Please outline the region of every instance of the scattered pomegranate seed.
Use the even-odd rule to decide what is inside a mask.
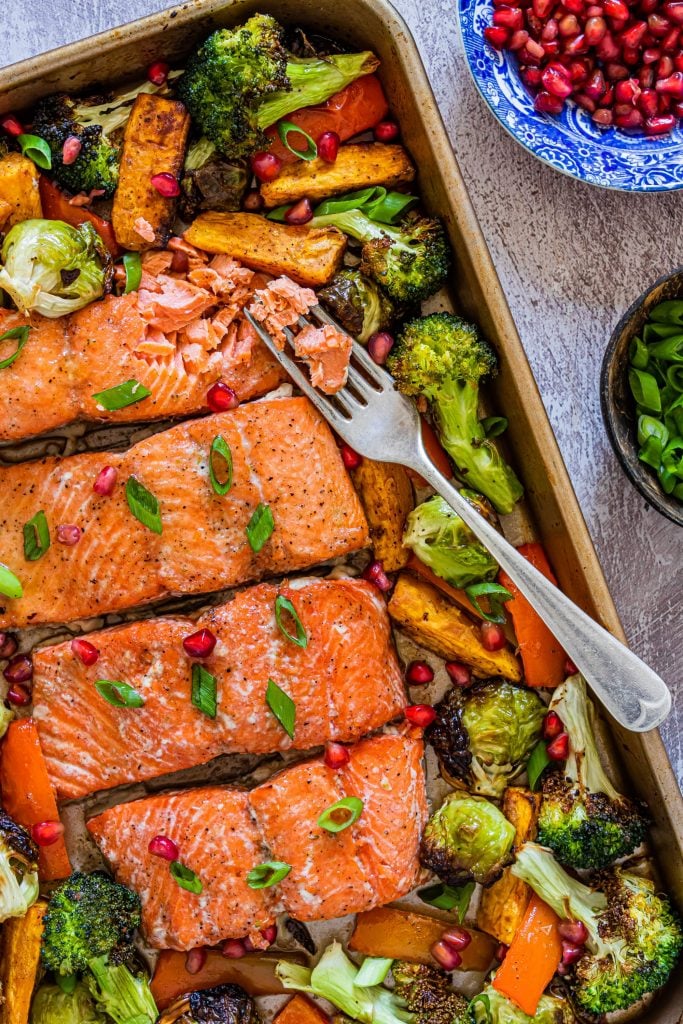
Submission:
[[[117,470],[111,466],[105,466],[98,474],[93,485],[93,491],[100,496],[108,496],[112,494],[117,480]]]
[[[368,353],[375,363],[383,366],[394,344],[394,339],[392,335],[387,332],[377,332],[370,337],[367,344]]]
[[[69,135],[63,143],[62,152],[62,163],[67,166],[73,164],[76,160],[81,152],[82,144],[80,139],[73,135]]]
[[[334,770],[344,767],[350,760],[350,753],[348,748],[342,744],[334,742],[328,742],[325,748],[324,761],[325,765]]]
[[[258,213],[263,209],[264,201],[260,193],[257,189],[251,189],[245,195],[242,204],[244,211]]]
[[[152,176],[150,180],[151,184],[160,195],[167,198],[177,197],[181,191],[179,183],[176,177],[172,174],[168,172],[162,172]]]
[[[185,961],[185,970],[192,975],[199,973],[204,966],[207,958],[207,951],[205,947],[196,947],[187,953]]]
[[[147,77],[149,81],[158,86],[163,85],[167,80],[170,68],[168,63],[162,61],[158,61],[151,64],[147,70]]]
[[[176,843],[165,835],[159,834],[152,838],[148,846],[149,853],[160,858],[170,862],[178,859],[179,855],[179,849]]]
[[[494,26],[485,27],[483,35],[486,41],[495,49],[501,51],[506,48],[510,40],[510,32],[505,28]]]
[[[493,24],[497,27],[503,27],[512,31],[522,29],[524,22],[524,14],[520,8],[503,6],[495,10],[493,16]]]
[[[259,181],[264,182],[272,181],[280,174],[282,167],[282,162],[279,157],[272,153],[263,151],[254,155],[251,159],[251,167],[254,174]]]
[[[181,250],[174,250],[172,258],[170,268],[172,272],[186,274],[189,269],[189,255]]]
[[[7,114],[0,121],[0,125],[6,133],[14,137],[24,134],[24,128],[18,119],[13,114]]]
[[[554,711],[549,711],[545,716],[542,727],[542,735],[545,740],[552,740],[561,734],[564,730],[564,726],[558,714]]]
[[[317,141],[318,155],[324,162],[331,164],[335,162],[337,158],[341,139],[337,132],[333,131],[326,131],[321,134]]]
[[[454,685],[466,688],[470,686],[472,682],[472,674],[469,667],[459,662],[445,662],[445,669]]]
[[[70,524],[66,524],[57,526],[57,538],[58,542],[66,546],[74,546],[80,541],[82,533],[80,527]]]
[[[285,222],[290,225],[302,225],[308,223],[313,217],[313,210],[311,202],[308,198],[303,198],[290,207],[284,216]]]
[[[246,955],[247,951],[244,941],[239,939],[228,939],[223,945],[221,951],[224,957],[232,959],[239,959]]]
[[[424,685],[433,681],[434,677],[434,672],[428,663],[418,660],[410,663],[406,672],[406,678],[409,685]]]
[[[495,954],[495,959],[502,963],[505,960],[509,947],[506,943],[500,943],[497,948]]]
[[[661,76],[655,83],[655,88],[658,92],[670,94],[678,100],[683,99],[683,72],[676,71],[663,78]]]
[[[565,676],[570,676],[574,675],[578,673],[578,669],[571,659],[567,657],[564,666],[564,670]]]
[[[185,652],[190,656],[194,658],[207,658],[213,651],[217,642],[216,636],[208,629],[202,628],[194,633],[184,637],[182,642]]]
[[[421,728],[425,728],[431,724],[436,718],[437,713],[432,706],[423,704],[406,706],[405,711],[405,716],[411,724],[415,725]]]
[[[646,118],[652,118],[656,116],[658,112],[658,98],[654,89],[643,89],[637,101],[638,107]]]
[[[572,91],[571,77],[568,71],[563,65],[555,63],[550,63],[542,74],[542,82],[547,92],[556,97],[563,99],[570,95]]]
[[[18,648],[18,641],[14,635],[10,633],[0,632],[0,659],[9,659],[15,654]]]
[[[383,143],[389,143],[394,141],[399,137],[400,131],[398,124],[393,121],[386,120],[378,123],[374,128],[373,133],[376,140]]]
[[[30,659],[27,655],[19,654],[11,658],[3,671],[4,678],[11,684],[24,683],[31,679],[33,674],[33,667]]]
[[[31,702],[31,694],[28,688],[21,684],[17,683],[12,685],[8,690],[6,699],[9,704],[14,706],[21,707],[28,706]]]
[[[77,659],[83,664],[87,666],[92,666],[99,660],[99,650],[89,641],[81,637],[77,637],[72,639],[70,646],[72,652]]]
[[[362,574],[363,578],[375,584],[379,590],[385,593],[391,590],[393,584],[385,572],[381,561],[373,561]]]
[[[564,966],[569,966],[579,960],[586,953],[585,946],[581,945],[576,945],[566,942],[562,942],[562,957],[561,961]]]
[[[273,924],[261,930],[260,933],[263,939],[271,946],[276,940],[277,936],[277,926]]]
[[[471,933],[464,928],[455,925],[448,928],[442,935],[442,941],[447,943],[451,947],[460,952],[469,946],[472,940]]]
[[[488,622],[484,622],[481,627],[481,632],[482,644],[487,651],[495,651],[503,649],[506,645],[507,641],[502,627],[498,624]]]
[[[577,945],[584,945],[589,937],[587,927],[580,921],[561,921],[558,927],[558,932],[561,938],[570,943]]]
[[[660,116],[650,117],[646,119],[644,127],[645,134],[649,136],[654,136],[668,133],[675,127],[676,121],[674,114],[665,114]]]
[[[553,96],[543,90],[535,96],[534,106],[536,110],[543,113],[547,113],[555,115],[560,114],[564,106],[564,102],[561,98]]]
[[[462,962],[462,958],[459,952],[450,945],[440,939],[432,946],[430,951],[432,956],[442,968],[448,971],[452,971],[460,966]]]
[[[347,469],[353,469],[358,467],[363,461],[362,456],[355,452],[351,447],[344,443],[343,442],[340,448],[343,463]]]
[[[221,382],[217,382],[209,388],[206,398],[208,407],[212,412],[217,413],[234,409],[240,404],[237,396],[233,389]]]
[[[525,30],[521,29],[514,32],[509,43],[509,49],[515,51],[524,48],[529,39],[529,33]]]
[[[562,732],[549,743],[546,748],[548,756],[551,760],[559,761],[566,760],[569,754],[569,738],[567,732]]]
[[[40,847],[44,847],[52,845],[57,842],[64,833],[64,826],[60,821],[54,820],[48,820],[34,824],[31,829],[31,835],[34,842]]]

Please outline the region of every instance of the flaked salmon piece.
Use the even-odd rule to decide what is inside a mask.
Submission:
[[[337,771],[327,768],[321,757],[285,769],[248,794],[238,793],[243,802],[226,806],[220,794],[236,794],[234,789],[214,787],[150,798],[114,807],[89,821],[87,826],[120,881],[139,892],[143,903],[143,930],[151,945],[185,949],[254,933],[280,909],[301,920],[327,919],[366,910],[409,892],[420,876],[418,850],[421,830],[427,814],[421,740],[413,735],[369,738],[351,748],[350,768]],[[201,895],[188,894],[173,883],[166,863],[148,853],[149,840],[161,832],[178,843],[183,863],[197,873],[204,887]],[[343,796],[359,796],[366,802],[357,823],[332,836],[317,825],[319,815]],[[267,860],[280,860],[292,866],[285,880],[268,889],[252,890],[237,904],[235,897],[251,868]],[[387,863],[387,871],[377,885],[376,857]],[[388,770],[385,757],[393,759]]]
[[[300,315],[304,314],[318,301],[313,289],[300,286],[286,276],[282,276],[269,282],[262,288],[255,292],[254,299],[248,308],[252,316],[263,325],[280,348],[284,348],[286,339],[282,329],[296,324]]]
[[[156,279],[161,291],[148,292],[141,288],[136,294],[138,311],[146,322],[164,332],[180,330],[197,317],[204,313],[215,304],[215,295],[185,280],[171,277],[165,274],[159,274]]]
[[[25,594],[19,599],[3,598],[0,604],[0,628],[67,621],[132,607],[169,594],[201,593],[303,568],[368,545],[367,522],[328,426],[305,398],[288,398],[251,403],[219,415],[184,423],[140,442],[124,454],[88,454],[0,468],[0,560],[20,578]],[[139,523],[128,507],[124,491],[128,478],[135,477],[159,502],[163,533],[157,534]],[[214,493],[209,480],[209,456],[212,440],[219,434],[231,448],[234,472],[232,488],[224,497]],[[54,542],[37,562],[24,559],[23,526],[43,510]],[[248,543],[246,528],[259,505],[268,505],[274,521],[274,530],[257,553]],[[97,473],[106,463],[117,469],[118,481],[111,497],[100,498],[91,490]],[[84,534],[73,548],[55,542],[58,525],[77,524]]]
[[[37,650],[34,656],[33,711],[49,773],[59,799],[75,799],[100,790],[195,766],[224,753],[262,754],[293,749],[309,749],[329,741],[353,742],[399,716],[406,701],[402,675],[392,644],[386,605],[373,586],[361,580],[327,580],[307,578],[280,585],[264,584],[239,592],[231,602],[212,609],[194,622],[187,618],[148,619],[87,636],[100,652],[96,665],[86,667],[73,653],[69,642]],[[201,662],[217,681],[217,716],[212,720],[190,702],[192,662],[183,650],[182,639],[201,628],[208,628],[218,640],[214,653]],[[294,736],[291,740],[267,706],[264,695],[271,677],[293,698],[297,709]],[[100,699],[93,687],[96,679],[122,680],[135,688],[146,703],[138,709],[118,709]],[[282,636],[275,619],[275,601],[278,593],[292,601],[307,634],[307,646],[303,649]],[[285,613],[283,623],[293,631],[294,624]]]
[[[296,355],[306,361],[309,367],[311,384],[327,394],[334,394],[346,384],[353,341],[349,335],[333,326],[328,324],[318,327],[311,324],[295,334],[293,345]]]

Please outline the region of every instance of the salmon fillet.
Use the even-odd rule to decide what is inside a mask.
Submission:
[[[119,881],[138,891],[143,902],[143,932],[152,946],[184,949],[247,935],[258,942],[258,930],[281,910],[303,920],[326,919],[366,910],[408,893],[419,880],[418,844],[427,815],[421,739],[414,735],[390,735],[367,739],[352,748],[349,767],[334,772],[319,758],[287,768],[248,794],[219,786],[155,797],[117,806],[90,820],[87,826]],[[167,835],[179,845],[181,861],[197,873],[204,887],[201,895],[186,894],[170,877],[168,863],[148,853],[148,842],[157,834]],[[319,815],[344,796],[359,796],[365,803],[357,823],[334,835],[316,825]],[[286,879],[268,889],[246,890],[247,896],[235,903],[251,867],[266,860],[281,860],[292,866]],[[227,815],[223,794],[234,800]]]
[[[201,593],[302,568],[363,548],[369,543],[367,523],[329,428],[305,398],[293,398],[256,402],[219,415],[185,423],[144,440],[123,454],[86,454],[19,465],[0,470],[0,561],[19,577],[24,590],[21,599],[0,598],[0,629],[68,621],[128,608],[172,594]],[[159,501],[162,533],[154,533],[135,518],[127,505],[124,487],[132,476]],[[220,434],[233,452],[234,482],[226,496],[215,495],[209,480],[209,454],[212,440]],[[24,559],[23,526],[43,510],[53,539],[50,548],[36,562]],[[259,552],[252,551],[245,530],[259,504],[270,507],[275,528]],[[111,496],[101,497],[93,492],[93,481],[106,463],[117,470],[117,483]],[[82,531],[80,542],[70,548],[57,542],[58,525],[77,525]]]
[[[278,585],[265,583],[238,593],[231,602],[212,609],[195,621],[185,618],[149,619],[87,635],[100,653],[95,665],[85,666],[73,653],[69,642],[37,650],[34,655],[33,709],[49,774],[59,799],[75,799],[100,790],[188,768],[225,753],[261,754],[290,749],[309,749],[329,741],[352,742],[399,716],[405,703],[402,675],[393,647],[385,603],[372,585],[360,580],[326,580],[309,578]],[[205,627],[218,639],[213,653],[201,662],[216,679],[218,712],[214,720],[191,705],[191,659],[183,650],[182,639]],[[294,739],[290,739],[265,703],[267,679],[272,678],[293,698],[297,711]],[[133,686],[146,702],[142,708],[116,708],[98,697],[93,684],[101,678],[124,681]],[[285,638],[277,627],[274,608],[278,593],[291,600],[308,636],[307,646],[303,649]]]

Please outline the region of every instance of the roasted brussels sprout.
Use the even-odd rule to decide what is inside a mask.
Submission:
[[[533,1017],[529,1016],[489,983],[480,994],[471,1001],[470,1010],[472,1024],[575,1024],[577,1018],[569,1002],[565,999],[554,995],[544,994],[539,1001],[536,1012]]]
[[[39,893],[39,886],[37,864],[38,850],[28,832],[8,815],[0,809],[0,922],[12,917],[22,917],[37,898]]]
[[[416,556],[436,574],[456,588],[464,588],[476,582],[489,581],[495,578],[498,570],[498,564],[465,523],[441,496],[434,495],[414,509],[408,517],[403,538],[404,545],[412,550]]]
[[[456,887],[473,880],[487,886],[496,880],[509,860],[516,829],[505,817],[496,805],[482,797],[457,791],[450,794],[438,810],[433,813],[426,825],[421,842],[420,859],[422,864],[437,874],[444,883]]]
[[[96,1006],[88,987],[82,982],[78,982],[72,992],[65,992],[56,984],[42,984],[34,994],[31,1007],[31,1024],[106,1024],[107,1018]]]
[[[177,1000],[160,1015],[157,1024],[261,1024],[261,1018],[256,1009],[253,999],[239,985],[227,983],[211,988],[191,992]]]
[[[362,343],[366,343],[374,333],[391,329],[395,316],[395,310],[393,304],[377,285],[358,270],[341,270],[327,286],[317,292],[319,299],[346,331]]]
[[[185,220],[190,221],[204,210],[231,212],[239,211],[249,181],[246,160],[228,160],[219,154],[214,144],[203,136],[189,146],[185,161],[183,178],[181,182],[182,192],[180,203],[180,213]]]

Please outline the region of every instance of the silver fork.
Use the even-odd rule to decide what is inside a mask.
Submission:
[[[335,395],[328,396],[313,388],[305,373],[287,353],[279,349],[267,331],[245,309],[245,314],[263,341],[299,388],[311,401],[339,436],[356,451],[371,459],[400,464],[417,472],[442,496],[474,532],[536,610],[613,717],[628,729],[642,733],[661,724],[670,712],[671,696],[665,682],[631,651],[591,618],[550,582],[507,541],[459,492],[433,465],[423,447],[419,418],[415,403],[398,392],[390,375],[373,361],[362,346],[354,340],[347,385]],[[318,304],[310,310],[318,321],[342,329]],[[290,345],[294,337],[291,329],[284,329]],[[299,326],[307,326],[311,322],[301,316]]]

